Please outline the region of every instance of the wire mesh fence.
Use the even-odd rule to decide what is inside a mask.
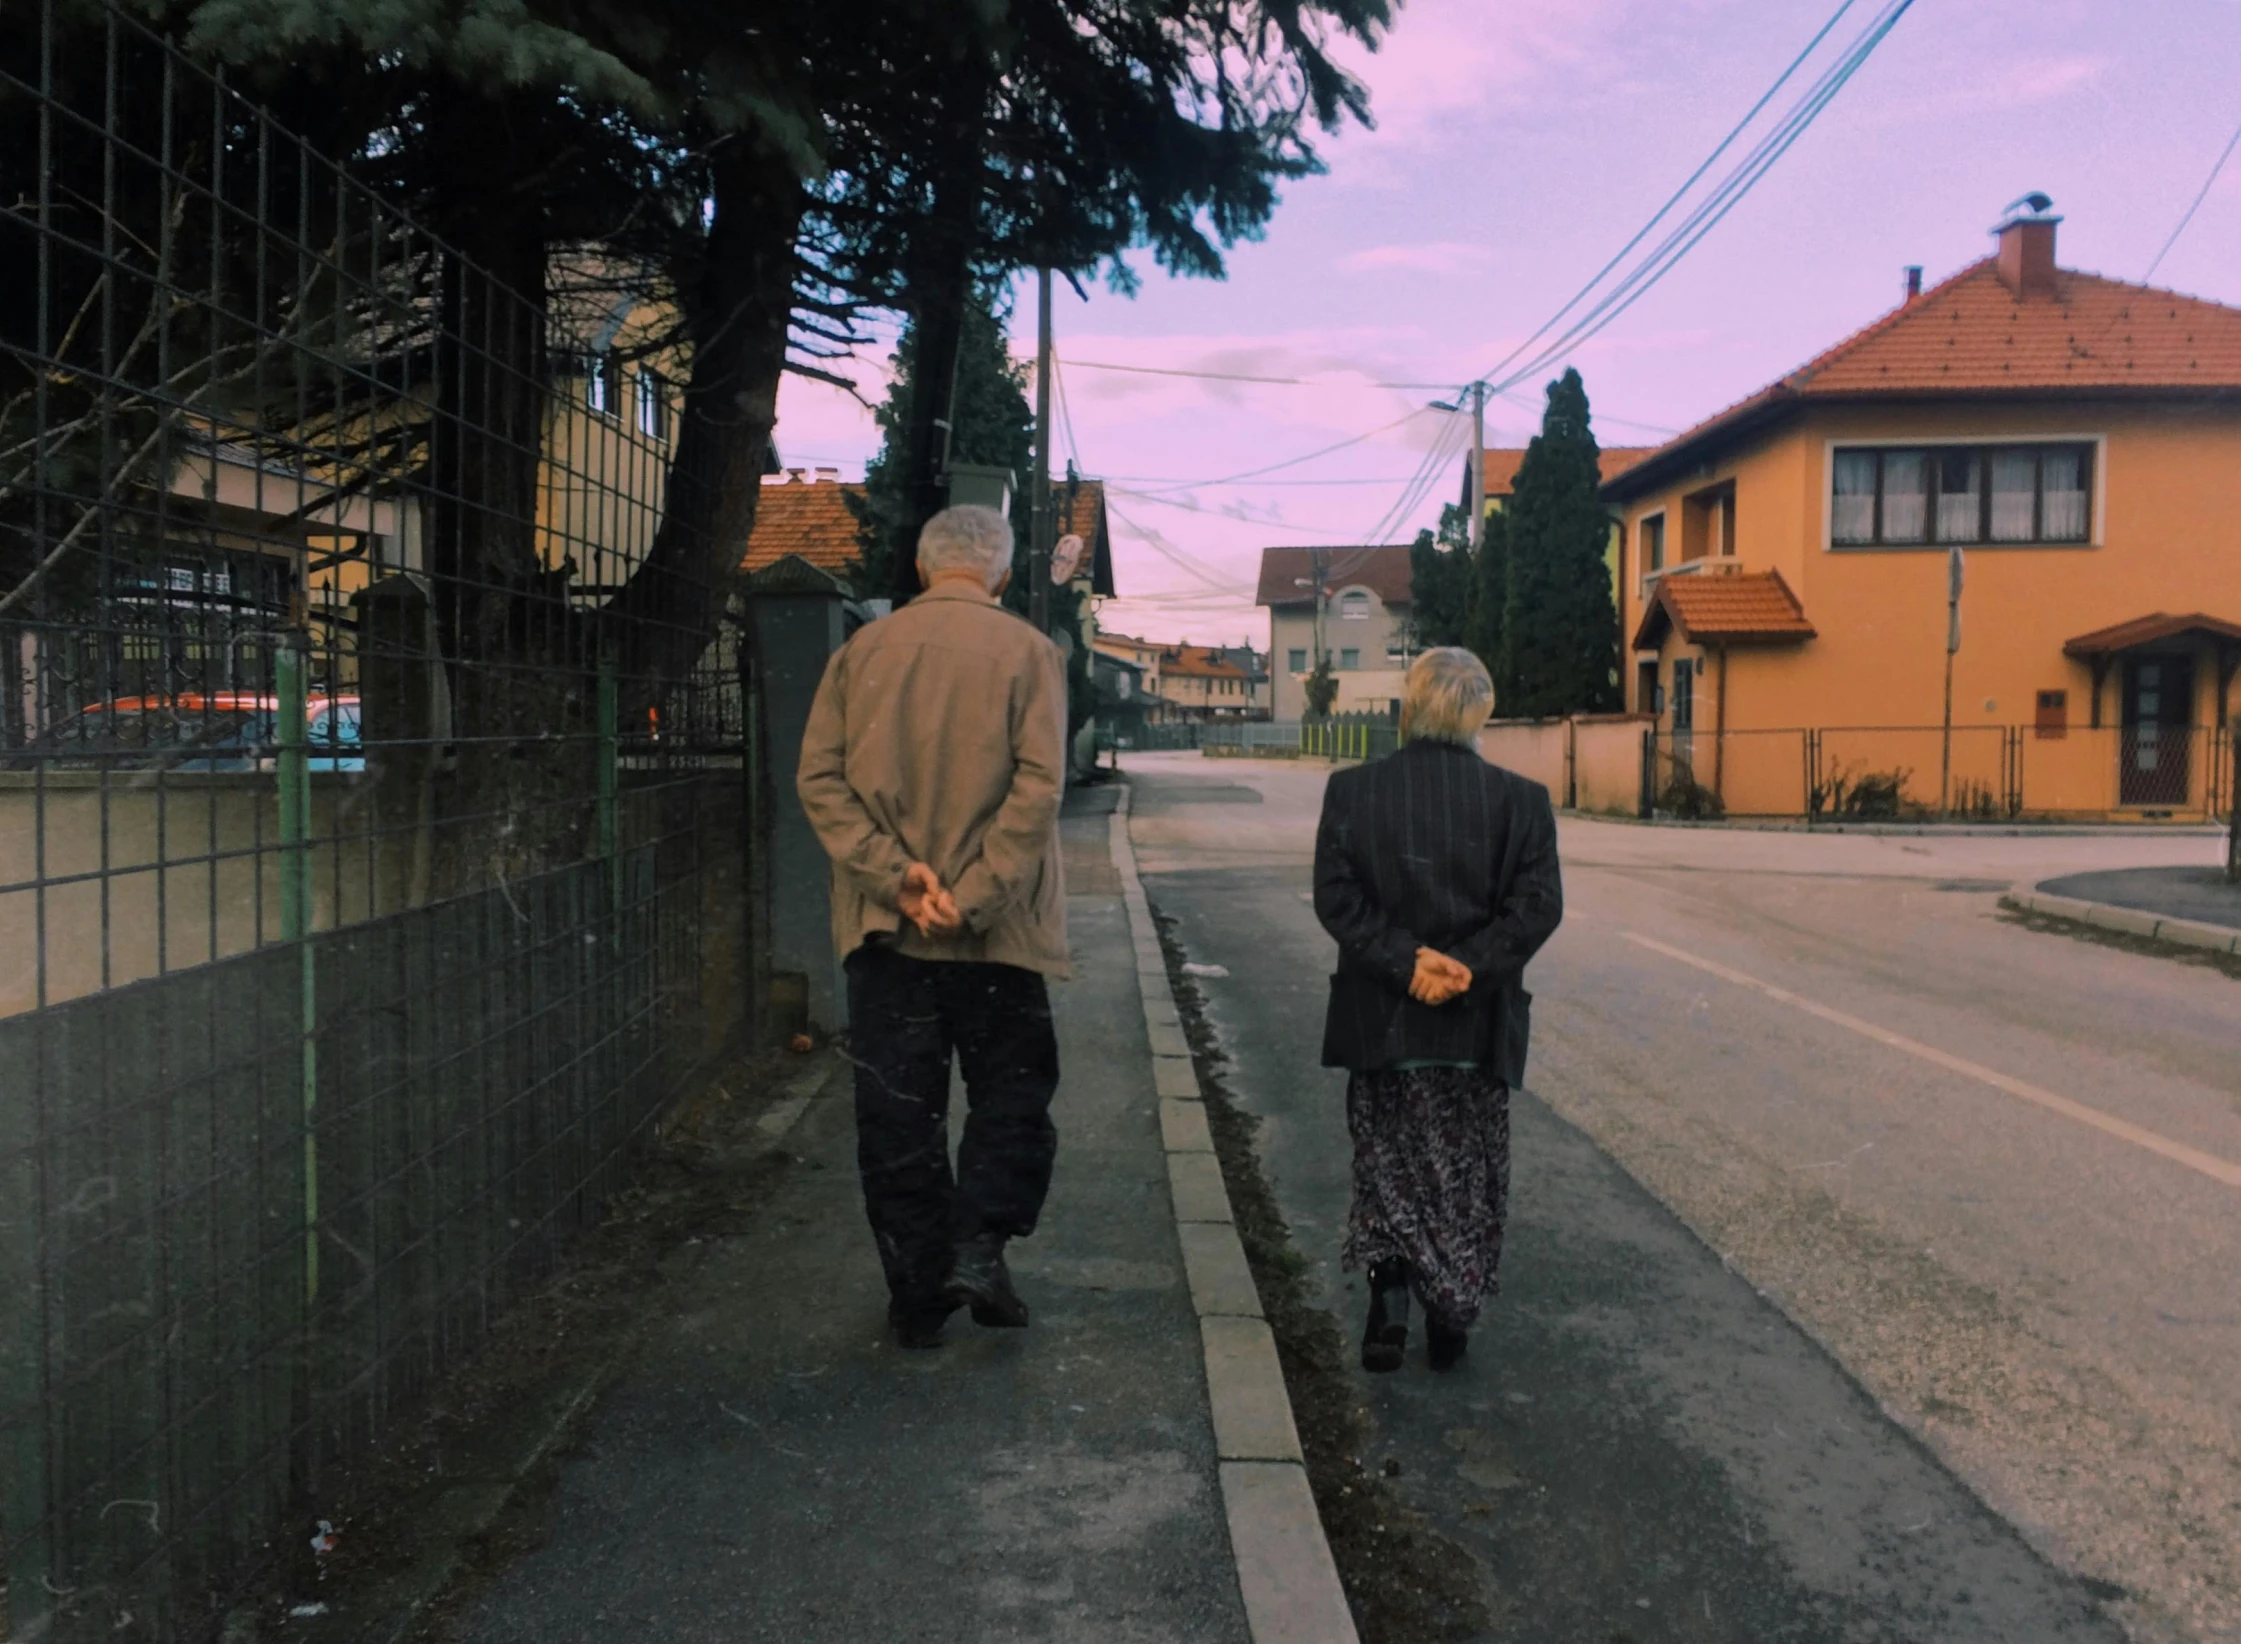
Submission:
[[[749,1008],[740,629],[724,547],[707,529],[708,458],[682,432],[689,358],[660,280],[587,251],[554,250],[543,292],[511,289],[118,11],[50,4],[0,12],[0,1205],[0,1527],[8,1638],[196,1639],[214,1634],[293,1516],[312,1514],[333,1469],[467,1352],[617,1188],[662,1102],[738,1033]]]

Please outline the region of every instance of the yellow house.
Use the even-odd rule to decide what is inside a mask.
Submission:
[[[1774,384],[1645,455],[1602,488],[1625,525],[1619,594],[1628,706],[1655,717],[1667,772],[1716,791],[1732,814],[1871,813],[1871,806],[2013,814],[2201,815],[2231,804],[2235,671],[2241,667],[2241,310],[2058,267],[2055,218],[2041,208],[2002,223],[1995,253],[1924,292],[1913,269],[1901,306]]]

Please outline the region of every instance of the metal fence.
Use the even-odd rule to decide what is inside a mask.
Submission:
[[[2236,797],[2236,742],[2232,733],[2204,727],[2069,728],[2054,734],[2019,726],[1931,726],[1644,732],[1644,810],[1683,816],[1799,817],[1825,821],[1949,819],[1971,821],[2079,817],[2217,821],[2234,813]]]
[[[476,1344],[617,1188],[661,1104],[739,1033],[748,1004],[739,643],[728,573],[697,512],[708,485],[680,429],[686,361],[659,280],[584,252],[551,256],[547,291],[513,291],[118,12],[47,4],[0,13],[0,1531],[7,1571],[4,1637],[174,1640],[212,1637],[277,1545],[300,1546],[337,1467]]]
[[[1319,720],[1297,721],[1211,722],[1197,728],[1201,731],[1200,747],[1244,754],[1325,758],[1339,760],[1367,760],[1395,751],[1399,744],[1397,728],[1386,715],[1338,715]]]

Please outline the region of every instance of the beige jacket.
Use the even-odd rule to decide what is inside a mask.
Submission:
[[[875,932],[892,933],[896,950],[920,958],[1004,963],[1059,977],[1071,976],[1057,822],[1063,788],[1066,686],[1058,647],[994,600],[952,580],[859,630],[829,661],[807,721],[796,785],[809,820],[831,859],[835,951],[850,954]],[[966,928],[951,938],[924,938],[897,910],[897,891],[912,861],[930,864],[956,900]]]

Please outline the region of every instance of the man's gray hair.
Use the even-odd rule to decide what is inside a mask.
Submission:
[[[916,562],[929,578],[945,573],[971,571],[980,574],[992,593],[1012,567],[1015,536],[1007,519],[995,509],[977,505],[960,505],[938,512],[923,526],[917,544]]]
[[[1495,692],[1488,672],[1477,656],[1462,647],[1438,647],[1422,653],[1410,666],[1406,678],[1400,724],[1402,738],[1412,741],[1438,741],[1472,745],[1492,713]]]

